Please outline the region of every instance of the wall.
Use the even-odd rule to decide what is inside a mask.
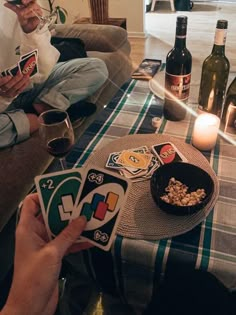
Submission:
[[[146,37],[145,30],[145,6],[146,0],[109,0],[109,17],[123,17],[127,19],[127,30],[130,37]],[[86,16],[90,16],[88,2],[87,0],[56,0],[55,3],[63,7],[68,11],[69,15],[67,23],[72,23],[75,18],[79,16],[82,17]],[[40,0],[41,2],[46,4],[48,0]]]

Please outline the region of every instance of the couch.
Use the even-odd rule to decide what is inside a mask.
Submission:
[[[123,29],[119,27],[108,25],[82,24],[75,24],[71,25],[55,25],[55,31],[52,36],[61,37],[78,37],[84,41],[88,56],[101,58],[106,63],[109,74],[109,78],[99,90],[91,97],[90,101],[95,102],[97,106],[97,112],[86,119],[82,125],[75,131],[76,137],[80,136],[88,126],[95,118],[97,113],[110,101],[117,91],[120,86],[129,78],[132,71],[132,63],[130,57],[130,45],[127,36],[127,32]],[[15,212],[20,201],[24,198],[34,185],[34,177],[45,172],[54,159],[40,146],[38,133],[35,133],[31,138],[26,141],[14,146],[0,151],[0,238],[1,236],[1,231]]]

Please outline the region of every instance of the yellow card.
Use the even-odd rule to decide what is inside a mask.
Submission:
[[[152,154],[147,154],[139,153],[131,151],[125,150],[120,155],[117,161],[117,163],[121,164],[124,166],[137,168],[142,169],[147,169],[148,166],[151,161],[152,157]]]

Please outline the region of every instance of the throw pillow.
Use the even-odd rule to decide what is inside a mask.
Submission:
[[[62,62],[77,58],[83,58],[87,57],[87,53],[85,49],[85,45],[83,41],[81,39],[77,38],[70,38],[52,37],[51,39],[51,43],[60,53],[60,57],[58,61],[58,62]]]

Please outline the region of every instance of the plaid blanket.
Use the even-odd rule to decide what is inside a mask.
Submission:
[[[112,293],[119,293],[127,303],[139,309],[143,309],[149,302],[157,290],[158,286],[164,275],[185,268],[207,270],[213,274],[231,290],[236,289],[236,162],[236,147],[219,138],[215,147],[211,152],[203,153],[217,174],[220,185],[220,194],[217,202],[213,210],[203,222],[188,233],[171,238],[157,241],[150,241],[130,239],[117,235],[111,251],[107,253],[96,248],[80,253],[80,268],[85,270],[101,285],[103,289]],[[137,133],[163,133],[177,137],[190,144],[194,119],[189,115],[182,122],[173,122],[164,120],[157,131],[151,123],[153,117],[162,116],[162,101],[154,96],[149,90],[148,82],[143,81],[129,80],[103,111],[98,115],[97,119],[86,131],[67,158],[67,162],[70,167],[82,166],[88,158],[91,153],[96,151],[100,146],[125,135]],[[198,104],[192,104],[193,110]]]

